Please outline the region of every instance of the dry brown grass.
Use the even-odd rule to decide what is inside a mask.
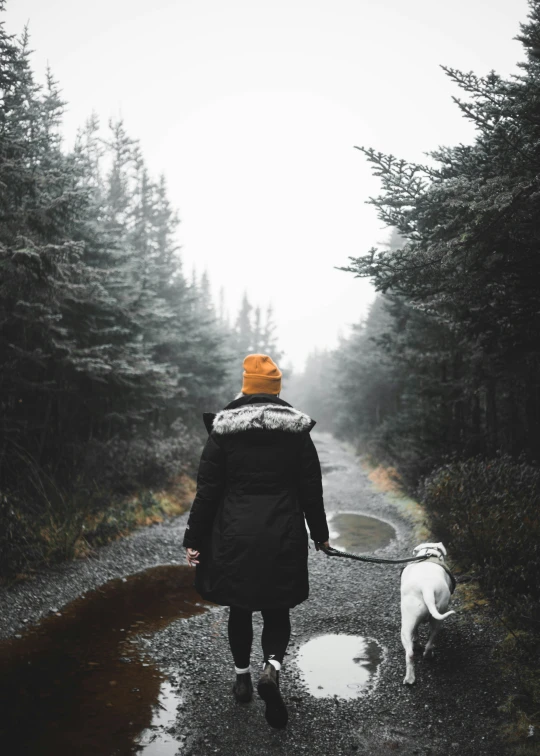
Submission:
[[[31,542],[31,548],[16,568],[3,574],[0,580],[2,584],[26,579],[42,567],[67,560],[88,558],[97,548],[125,536],[139,528],[162,522],[166,519],[180,515],[189,509],[196,490],[196,482],[190,477],[184,474],[175,478],[164,488],[157,491],[142,489],[135,494],[112,499],[101,492],[94,502],[79,495],[78,506],[69,506],[70,502],[66,496],[62,510],[58,513],[51,507],[42,512],[39,523],[15,512],[15,517],[23,538]]]
[[[92,549],[92,543],[100,546],[118,538],[126,536],[135,529],[163,522],[167,518],[181,515],[189,509],[196,492],[196,482],[185,473],[173,479],[166,487],[158,491],[143,489],[136,494],[123,498],[110,508],[86,518],[83,525],[81,534],[76,543],[77,556],[84,558]]]
[[[395,468],[379,464],[375,465],[369,456],[365,456],[361,458],[361,465],[373,486],[379,491],[386,494],[387,498],[410,523],[413,529],[414,539],[418,543],[431,540],[431,536],[428,525],[425,511],[421,505],[407,495],[398,472]]]
[[[170,517],[182,514],[190,507],[196,492],[196,484],[195,480],[187,475],[183,474],[174,479],[165,489],[154,493],[154,497],[163,511],[165,515]]]
[[[381,491],[386,493],[403,494],[403,489],[399,474],[395,468],[381,465],[374,467],[369,466],[368,462],[364,462],[364,466],[367,466],[370,471],[368,475],[369,480]]]

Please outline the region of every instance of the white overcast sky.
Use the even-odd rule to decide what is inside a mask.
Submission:
[[[208,270],[215,293],[223,285],[231,314],[235,313],[244,290],[255,304],[274,303],[281,347],[297,368],[314,347],[334,346],[338,336],[363,317],[374,294],[369,283],[333,269],[389,237],[365,200],[379,189],[356,145],[371,146],[413,161],[438,145],[472,141],[473,132],[450,99],[457,93],[438,66],[442,64],[482,74],[492,69],[508,75],[523,56],[521,45],[513,40],[528,12],[525,0],[289,0],[8,0],[6,29],[15,34],[29,21],[34,53],[34,69],[41,77],[48,61],[68,103],[64,129],[68,143],[93,110],[103,119],[122,116],[131,135],[139,139],[152,173],[165,173],[182,221],[179,233],[185,267]]]

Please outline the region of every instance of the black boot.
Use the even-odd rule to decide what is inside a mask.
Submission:
[[[253,689],[250,671],[246,673],[236,675],[236,680],[233,686],[233,693],[237,701],[241,703],[246,703],[252,700]]]
[[[279,690],[279,674],[273,665],[266,663],[258,683],[258,693],[266,705],[265,717],[270,726],[278,729],[282,729],[286,727],[288,719],[288,712]]]

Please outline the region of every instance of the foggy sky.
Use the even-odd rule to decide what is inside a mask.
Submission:
[[[143,153],[154,176],[164,171],[182,222],[179,233],[186,272],[208,269],[215,293],[223,284],[231,314],[235,313],[244,289],[255,304],[274,303],[281,345],[297,368],[313,347],[334,346],[338,335],[363,316],[374,294],[369,284],[333,268],[389,237],[365,200],[379,189],[355,144],[369,146],[412,160],[424,160],[424,153],[440,145],[472,141],[474,133],[450,99],[458,93],[438,67],[442,64],[482,74],[494,69],[503,75],[515,71],[515,62],[524,57],[520,44],[512,40],[527,12],[527,0],[454,0],[453,4],[431,0],[277,0],[152,0],[93,0],[92,4],[65,0],[8,0],[7,31],[18,33],[29,20],[36,73],[42,76],[48,61],[68,103],[65,128],[67,144],[93,110],[106,123],[109,117],[123,116],[130,136],[141,139]]]

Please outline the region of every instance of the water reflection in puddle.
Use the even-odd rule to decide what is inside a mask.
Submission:
[[[209,605],[201,601],[193,586],[193,571],[184,566],[160,566],[121,580],[115,580],[72,602],[61,610],[60,616],[52,614],[21,639],[0,642],[0,744],[10,743],[9,755],[44,756],[49,753],[58,756],[103,756],[141,753],[145,756],[167,756],[176,752],[179,746],[161,732],[163,723],[169,726],[174,723],[179,697],[166,682],[161,672],[141,655],[139,643],[134,636],[156,631],[178,618],[187,618],[204,612]]]
[[[302,646],[298,654],[297,661],[310,694],[317,698],[337,696],[346,699],[354,698],[370,690],[376,682],[380,665],[383,659],[383,650],[377,641],[358,636],[339,634],[329,634],[314,638]]]
[[[337,549],[359,553],[371,552],[386,546],[396,537],[396,531],[391,525],[375,517],[344,512],[338,512],[328,514],[328,521],[330,533],[330,541],[332,546]]]
[[[167,731],[176,721],[178,705],[181,701],[181,697],[166,680],[162,684],[160,693],[151,725],[135,739],[140,748],[139,753],[145,756],[175,756],[178,751],[179,743]]]

